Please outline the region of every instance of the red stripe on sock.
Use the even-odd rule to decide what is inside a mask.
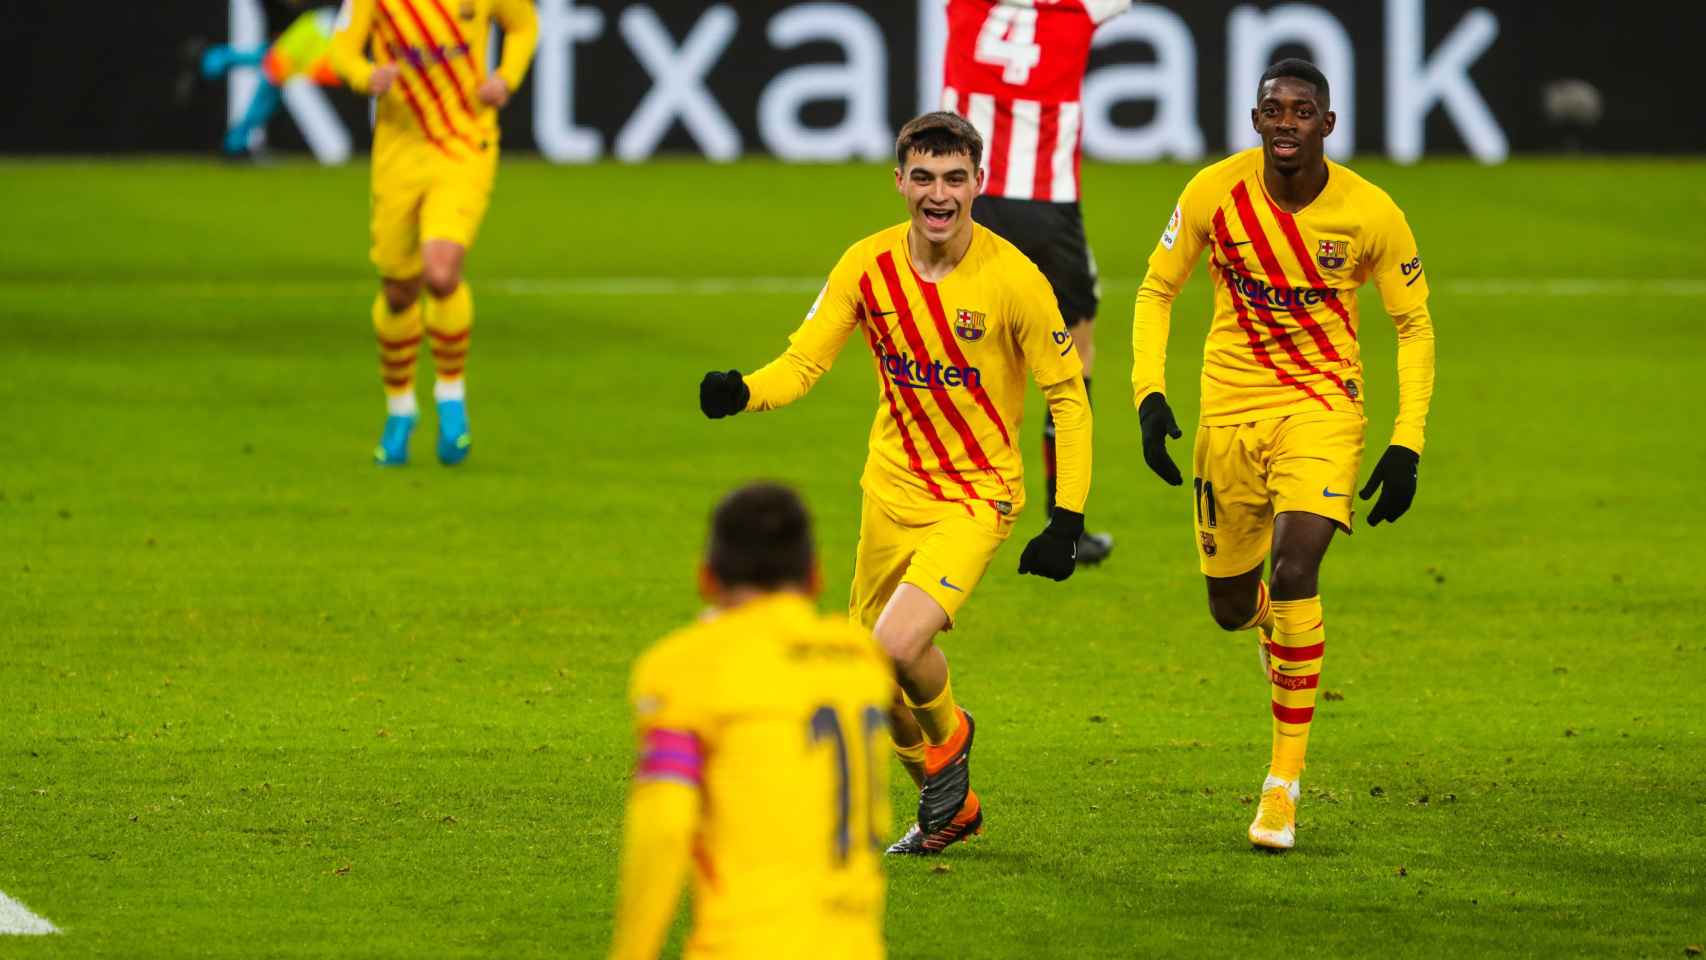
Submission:
[[[471,333],[471,327],[457,333],[451,334],[429,329],[428,333],[437,344],[448,346],[462,341],[468,338]]]
[[[1307,724],[1311,722],[1314,711],[1313,707],[1296,708],[1284,706],[1276,702],[1271,703],[1273,717],[1282,722],[1296,724]]]
[[[1324,654],[1324,641],[1309,645],[1301,646],[1284,646],[1276,640],[1269,645],[1271,655],[1279,659],[1294,663],[1307,661],[1319,658]]]

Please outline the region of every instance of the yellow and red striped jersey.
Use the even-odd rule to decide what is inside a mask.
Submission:
[[[1428,285],[1414,236],[1403,214],[1388,194],[1348,168],[1328,161],[1329,177],[1323,192],[1300,213],[1286,213],[1269,198],[1263,186],[1263,152],[1255,147],[1201,170],[1187,185],[1155,250],[1137,300],[1134,319],[1134,402],[1165,388],[1164,371],[1170,304],[1207,248],[1214,286],[1214,313],[1204,351],[1200,422],[1206,425],[1244,423],[1318,409],[1363,413],[1363,375],[1358,337],[1361,322],[1356,291],[1371,278],[1399,331],[1400,405],[1393,442],[1420,451],[1433,382],[1433,329],[1427,309]]]
[[[1018,443],[1027,373],[1044,391],[1069,383],[1082,396],[1082,367],[1049,284],[1036,266],[1005,239],[977,224],[963,260],[941,282],[924,281],[911,265],[906,222],[857,242],[845,252],[782,357],[745,378],[751,392],[747,410],[770,410],[799,398],[831,365],[855,331],[869,352],[878,380],[877,410],[870,433],[863,488],[879,500],[902,504],[919,499],[991,504],[1002,513],[1016,512],[1024,503],[1023,465]],[[1082,513],[1090,482],[1087,404],[1080,424],[1072,423],[1073,453],[1060,441],[1057,503],[1067,509]],[[1063,438],[1068,429],[1057,414],[1057,429]]]
[[[890,662],[870,633],[841,616],[821,616],[804,596],[784,592],[761,597],[678,631],[645,652],[633,670],[631,689],[639,745],[634,789],[660,784],[693,789],[703,801],[691,830],[694,922],[683,954],[689,958],[815,957],[824,960],[882,960],[885,887],[881,860],[890,825],[887,709],[893,684]],[[651,883],[622,892],[614,957],[654,956],[680,893],[643,869],[626,874]]]
[[[378,101],[375,142],[394,137],[422,138],[450,157],[474,155],[497,141],[497,111],[479,101],[475,93],[492,69],[487,62],[491,20],[497,20],[505,35],[498,72],[513,92],[523,80],[537,42],[538,22],[531,0],[348,0],[344,23],[333,39],[330,55],[333,67],[357,92],[367,92],[375,65],[398,64],[400,77]]]

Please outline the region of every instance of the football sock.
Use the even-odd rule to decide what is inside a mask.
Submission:
[[[382,293],[375,297],[372,309],[372,319],[379,348],[381,377],[387,397],[389,412],[406,415],[414,412],[413,384],[415,362],[422,333],[420,301],[399,313],[392,313]]]
[[[443,298],[434,298],[427,313],[426,322],[439,382],[460,381],[463,376],[473,319],[473,304],[468,285],[464,281],[451,294]]]
[[[895,754],[908,774],[916,784],[922,784],[924,777],[926,751],[927,747],[924,741],[920,740],[916,743],[904,745],[891,740]]]
[[[1258,581],[1258,598],[1255,612],[1249,622],[1240,627],[1239,631],[1251,629],[1259,629],[1263,636],[1264,641],[1271,639],[1275,625],[1275,620],[1268,588],[1265,582]]]
[[[1271,775],[1290,781],[1297,780],[1303,769],[1324,650],[1324,627],[1321,599],[1317,596],[1299,600],[1271,601],[1275,629],[1269,646],[1273,725]]]
[[[934,697],[922,704],[914,702],[911,697],[903,692],[906,703],[924,734],[927,743],[934,746],[946,743],[955,733],[959,725],[958,708],[952,693],[951,680],[945,680],[942,690]]]
[[[254,130],[264,127],[281,102],[281,91],[279,87],[263,79],[257,86],[242,118],[227,133],[224,143],[226,153],[237,154],[247,149]]]
[[[435,382],[433,392],[435,401],[440,402],[451,400],[465,400],[465,381],[460,377],[448,380],[440,378]]]

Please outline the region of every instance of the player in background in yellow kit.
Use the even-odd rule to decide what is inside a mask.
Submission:
[[[795,494],[774,484],[755,484],[730,493],[715,509],[699,591],[713,607],[699,622],[670,635],[647,651],[634,667],[631,689],[640,753],[628,804],[612,960],[651,960],[660,954],[691,862],[694,877],[693,925],[683,956],[692,960],[878,960],[883,957],[884,883],[879,859],[889,822],[884,714],[892,682],[888,661],[867,630],[814,608],[821,583],[805,509]]]
[[[1324,649],[1324,628],[1317,573],[1336,529],[1349,532],[1365,427],[1357,289],[1372,279],[1398,331],[1399,410],[1391,441],[1361,493],[1364,500],[1381,491],[1368,523],[1398,520],[1412,503],[1434,377],[1434,336],[1426,304],[1428,288],[1414,237],[1401,211],[1386,193],[1324,155],[1324,140],[1333,130],[1328,81],[1313,64],[1291,58],[1272,65],[1261,79],[1252,121],[1263,143],[1200,171],[1188,184],[1153,254],[1135,305],[1133,381],[1147,464],[1170,485],[1183,480],[1165,449],[1165,438],[1182,435],[1165,398],[1165,351],[1172,303],[1205,249],[1209,251],[1216,306],[1203,357],[1200,418],[1192,459],[1198,549],[1212,616],[1225,630],[1257,630],[1271,689],[1272,757],[1249,838],[1256,845],[1285,850],[1295,843],[1295,811]],[[1263,563],[1271,558],[1270,582],[1263,584]]]
[[[1091,419],[1080,362],[1047,279],[1014,245],[971,220],[971,207],[982,186],[982,139],[967,119],[941,111],[913,119],[899,131],[895,182],[911,218],[849,246],[781,357],[746,377],[734,370],[707,374],[701,384],[700,407],[709,418],[780,408],[802,397],[832,364],[851,336],[869,350],[877,380],[876,410],[862,482],[864,497],[850,608],[854,621],[871,628],[893,661],[897,684],[890,716],[895,751],[920,790],[918,821],[888,852],[930,855],[977,831],[984,821],[981,803],[970,787],[968,762],[975,729],[972,717],[955,702],[945,654],[935,643],[977,584],[1025,505],[1023,463],[1016,446],[1028,378],[1043,390],[1058,433],[1058,491],[1049,524],[1024,548],[1018,571],[1063,580],[1072,575],[1091,475]]]
[[[463,376],[473,318],[473,299],[462,277],[462,263],[486,211],[499,155],[498,113],[524,78],[537,41],[538,21],[530,0],[349,0],[347,24],[334,36],[330,51],[332,66],[354,90],[378,98],[372,157],[371,258],[381,276],[381,291],[371,306],[389,412],[374,459],[379,465],[404,465],[415,420],[414,367],[423,329],[430,340],[437,375],[434,390],[438,419],[437,457],[447,466],[462,462],[471,449]],[[487,37],[494,18],[505,35],[499,66],[487,64]],[[420,296],[423,285],[429,300],[423,312]]]

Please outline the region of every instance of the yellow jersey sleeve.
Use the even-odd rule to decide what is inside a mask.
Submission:
[[[1370,271],[1389,316],[1398,317],[1407,314],[1424,305],[1428,297],[1428,282],[1424,274],[1417,242],[1403,213],[1391,199],[1382,194],[1373,206],[1371,221],[1375,228],[1371,233],[1370,255],[1372,262]]]
[[[1165,393],[1165,364],[1172,303],[1191,275],[1210,237],[1213,206],[1205,181],[1206,171],[1191,179],[1182,193],[1148,262],[1148,268],[1136,299],[1133,323],[1133,403],[1138,406],[1150,392]]]
[[[538,20],[532,0],[494,0],[492,13],[504,32],[501,61],[497,72],[505,81],[509,90],[513,93],[523,81],[537,45],[539,30]]]
[[[1082,363],[1062,317],[1052,288],[1041,272],[1030,260],[1017,256],[1003,266],[1009,277],[1009,317],[1015,342],[1036,384],[1044,389],[1082,375]]]
[[[780,357],[744,378],[750,392],[746,411],[766,411],[784,406],[802,397],[833,364],[862,317],[862,297],[859,287],[859,249],[857,245],[842,256],[801,324],[790,337],[789,346]]]
[[[348,0],[343,16],[328,50],[328,59],[333,69],[353,91],[362,94],[370,93],[370,79],[375,67],[367,57],[366,49],[372,27],[374,11],[374,0]]]
[[[642,656],[635,665],[630,682],[630,698],[638,733],[643,740],[649,731],[658,729],[677,731],[698,736],[710,728],[711,712],[705,679],[678,635],[662,642]]]
[[[690,678],[694,675],[681,644],[667,640],[643,656],[634,669],[629,692],[634,710],[639,753],[627,805],[615,927],[610,954],[611,960],[651,960],[657,956],[666,935],[688,871],[692,842],[702,813],[701,788],[706,744],[702,735],[709,727],[709,713],[700,702]]]
[[[1425,440],[1425,426],[1433,392],[1435,377],[1435,349],[1433,325],[1427,306],[1428,284],[1414,235],[1399,207],[1382,193],[1378,206],[1381,211],[1371,247],[1371,271],[1385,308],[1397,328],[1398,413],[1391,442],[1421,454]]]

